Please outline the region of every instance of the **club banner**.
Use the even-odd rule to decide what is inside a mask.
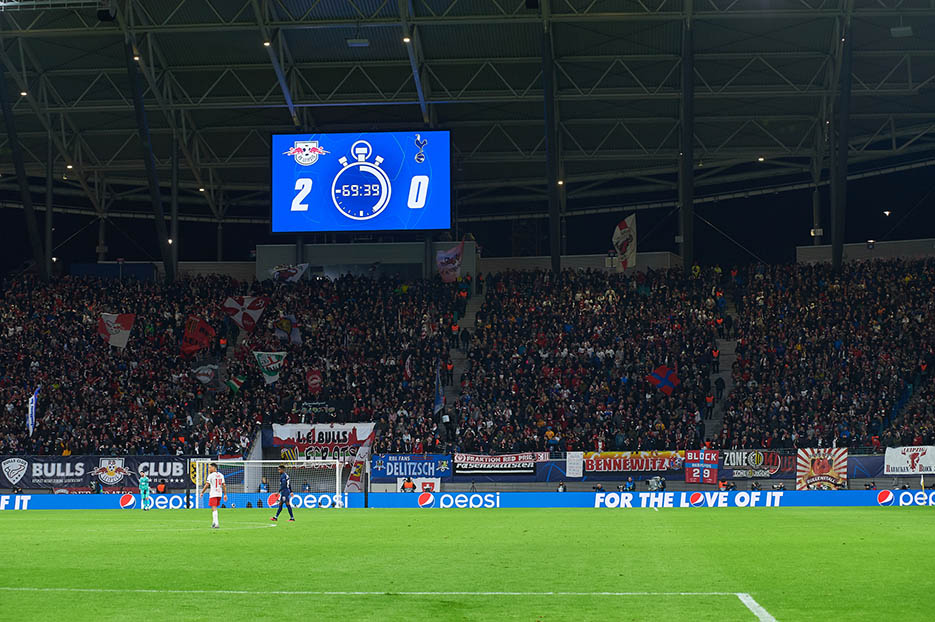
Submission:
[[[848,450],[844,448],[823,448],[821,449],[799,449],[797,456],[796,490],[835,490],[847,485],[847,470]]]
[[[275,383],[279,380],[281,372],[287,352],[254,352],[255,357],[259,368],[267,385]]]
[[[528,452],[517,454],[489,455],[463,454],[454,454],[454,473],[458,475],[483,474],[526,474],[535,473],[535,466],[537,462],[546,462],[550,459],[548,452]]]
[[[385,478],[415,477],[420,478],[440,478],[452,476],[452,459],[450,455],[444,454],[379,454],[372,457],[371,474],[374,479]]]
[[[222,306],[223,311],[242,329],[248,332],[252,332],[256,327],[256,325],[267,306],[269,299],[264,297],[240,296],[235,297],[230,297],[225,300]]]
[[[299,406],[300,412],[310,416],[312,423],[338,423],[344,421],[352,409],[352,401],[344,399],[336,399],[334,400],[323,400],[307,401],[301,402]]]
[[[16,484],[24,489],[88,488],[93,480],[102,486],[138,488],[140,471],[145,471],[149,476],[152,488],[164,479],[169,488],[181,488],[191,485],[187,466],[189,457],[184,456],[0,456],[0,488],[10,488]]]
[[[905,447],[887,448],[885,454],[884,475],[914,475],[935,474],[935,446],[907,446]]]
[[[359,448],[373,438],[374,423],[355,423],[351,424],[272,424],[272,445],[278,447],[295,448],[308,459],[330,459],[350,462],[355,460]]]
[[[685,450],[676,451],[631,451],[609,452],[586,452],[584,458],[584,467],[586,472],[648,472],[677,471],[682,469],[685,461]]]
[[[685,483],[692,483],[716,484],[718,479],[718,451],[702,450],[687,450],[685,453]]]
[[[796,462],[794,454],[781,454],[777,451],[761,450],[722,450],[720,454],[722,471],[724,476],[735,479],[774,478],[792,478],[796,471]]]

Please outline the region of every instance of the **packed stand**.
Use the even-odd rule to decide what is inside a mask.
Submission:
[[[935,340],[935,260],[848,262],[840,275],[833,275],[830,265],[752,267],[735,275],[730,285],[739,311],[737,351],[738,359],[732,371],[735,388],[730,394],[720,446],[739,448],[777,448],[847,446],[876,447],[934,440],[930,404],[920,400],[902,417],[899,411],[913,387],[930,372]]]

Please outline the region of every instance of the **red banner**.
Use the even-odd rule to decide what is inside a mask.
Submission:
[[[322,374],[319,369],[311,369],[306,374],[306,378],[308,390],[311,395],[317,395],[321,392],[323,384]]]
[[[677,470],[682,470],[686,452],[682,450],[677,451],[632,451],[610,452],[585,452],[584,461],[585,471],[592,472],[651,472]]]
[[[685,453],[685,483],[692,483],[716,484],[718,477],[718,466],[719,452],[707,450],[687,450]]]
[[[201,349],[209,346],[216,334],[215,330],[206,322],[200,318],[193,316],[189,316],[185,325],[185,330],[182,341],[181,350],[186,356],[190,356]]]

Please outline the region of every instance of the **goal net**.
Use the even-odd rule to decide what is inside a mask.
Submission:
[[[201,493],[209,475],[208,464],[216,464],[219,472],[224,476],[228,495],[227,507],[247,507],[248,502],[252,507],[266,507],[277,504],[280,478],[278,468],[283,463],[290,478],[293,507],[344,507],[343,490],[343,464],[336,460],[279,461],[271,460],[204,460],[192,460],[195,481],[194,508],[208,507],[208,493]]]

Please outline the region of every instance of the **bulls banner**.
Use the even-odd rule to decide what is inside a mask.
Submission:
[[[685,450],[685,483],[692,483],[716,484],[718,479],[718,451],[704,450]]]
[[[135,314],[115,314],[103,313],[99,319],[98,328],[98,333],[108,344],[122,349],[126,347],[135,318]]]
[[[272,424],[272,444],[276,447],[294,447],[308,459],[340,460],[348,462],[355,457],[360,446],[373,440],[374,423],[328,424],[299,424]]]
[[[305,401],[300,403],[299,408],[302,413],[310,416],[310,423],[337,423],[346,421],[353,404],[351,400],[341,399],[334,400],[325,400]]]
[[[781,454],[777,451],[765,450],[721,450],[720,455],[725,476],[736,479],[773,478],[792,478],[796,472],[795,454]]]
[[[454,475],[491,474],[534,474],[536,462],[547,462],[549,458],[549,452],[528,452],[517,454],[489,455],[463,454],[454,454]]]
[[[371,475],[375,478],[403,478],[407,477],[422,478],[435,478],[448,477],[452,475],[452,456],[445,454],[381,454],[372,456]]]
[[[614,230],[612,238],[612,243],[617,255],[617,270],[622,271],[626,269],[636,267],[637,243],[635,213],[618,223]]]
[[[586,452],[584,458],[584,467],[586,472],[648,472],[677,471],[682,469],[685,461],[685,450],[667,451],[631,451],[609,452]]]
[[[25,489],[55,489],[88,488],[93,480],[105,487],[138,488],[140,471],[147,472],[153,488],[164,479],[169,488],[183,488],[191,485],[187,465],[189,458],[182,456],[0,456],[0,488],[10,488],[16,484]]]
[[[935,474],[935,446],[904,446],[906,447],[887,448],[885,454],[884,475],[916,475]]]
[[[461,276],[461,270],[464,242],[462,241],[459,245],[448,250],[444,251],[437,251],[436,256],[437,268],[443,282],[449,283],[454,282]]]
[[[847,470],[848,450],[844,448],[822,448],[820,449],[799,449],[797,455],[796,490],[835,490],[847,485]]]

